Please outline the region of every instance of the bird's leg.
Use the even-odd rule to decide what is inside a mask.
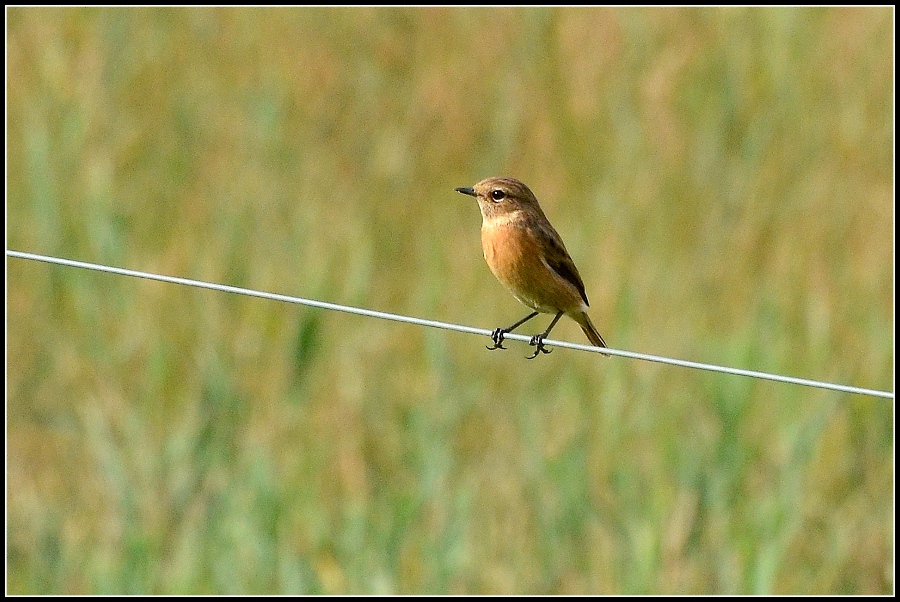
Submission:
[[[497,328],[492,332],[491,337],[494,343],[494,347],[487,347],[488,350],[501,349],[507,349],[501,345],[505,335],[529,320],[536,316],[539,312],[535,311],[521,320],[506,328]]]
[[[560,311],[556,315],[548,327],[543,333],[533,336],[528,344],[536,347],[534,354],[525,359],[534,359],[541,353],[548,354],[552,351],[544,348],[543,341],[550,333],[564,312]]]

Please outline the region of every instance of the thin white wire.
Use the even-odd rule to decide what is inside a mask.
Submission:
[[[6,250],[6,256],[12,257],[166,282],[274,300],[394,321],[479,335],[490,336],[493,331],[484,329],[430,320],[278,294],[183,278],[162,275],[11,250]],[[748,370],[682,360],[640,353],[546,339],[545,343],[552,346],[605,354],[722,373],[800,385],[849,393],[894,399],[894,392],[876,390]],[[505,335],[504,339],[530,342],[531,336],[510,333]]]

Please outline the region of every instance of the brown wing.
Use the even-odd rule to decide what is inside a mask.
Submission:
[[[586,305],[589,305],[583,282],[575,265],[564,246],[561,238],[547,221],[535,230],[540,247],[546,250],[546,259],[549,266],[561,277],[575,286]]]

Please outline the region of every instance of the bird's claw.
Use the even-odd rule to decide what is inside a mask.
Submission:
[[[553,350],[546,349],[543,343],[544,335],[534,335],[529,342],[529,345],[537,347],[533,355],[527,357],[526,359],[533,359],[537,357],[540,353],[549,354]]]
[[[494,343],[494,347],[485,347],[489,350],[500,349],[507,349],[502,345],[506,332],[501,328],[497,328],[492,332],[491,337]]]

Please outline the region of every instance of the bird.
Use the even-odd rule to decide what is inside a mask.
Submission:
[[[589,305],[583,281],[560,236],[544,214],[535,195],[522,181],[508,177],[489,177],[470,187],[456,187],[456,191],[476,198],[482,215],[481,241],[484,257],[492,273],[519,301],[534,311],[509,327],[493,329],[491,336],[494,346],[487,349],[505,349],[502,344],[505,335],[541,313],[554,314],[554,318],[544,332],[531,337],[529,344],[537,349],[528,359],[533,359],[542,353],[550,353],[543,343],[561,317],[566,315],[578,323],[592,345],[607,348],[606,343],[593,324],[587,312]]]

